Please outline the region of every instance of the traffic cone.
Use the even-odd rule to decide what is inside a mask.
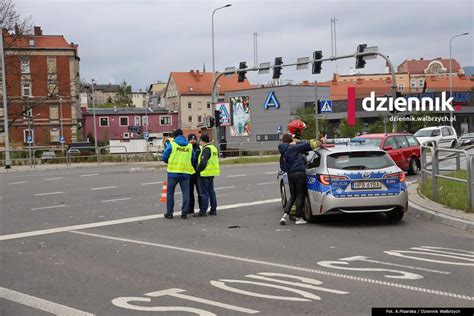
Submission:
[[[160,200],[160,203],[166,203],[167,201],[167,182],[165,181],[164,180],[163,185],[162,192]]]

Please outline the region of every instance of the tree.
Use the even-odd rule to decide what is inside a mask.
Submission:
[[[131,106],[132,102],[131,95],[131,86],[129,86],[125,80],[119,85],[118,90],[117,97],[115,102],[118,106],[122,106],[126,107]]]
[[[354,126],[350,126],[348,125],[347,118],[343,118],[338,126],[338,130],[340,134],[338,137],[349,138],[355,137],[358,133],[362,132],[363,128],[363,122],[359,119],[356,120],[356,124]]]
[[[316,132],[315,115],[313,107],[307,107],[303,109],[298,109],[295,115],[295,118],[301,120],[306,124],[307,128],[303,132],[302,137],[305,139],[314,139],[316,136]],[[327,125],[327,120],[323,119],[319,119],[319,133],[320,137],[327,133],[326,129]]]

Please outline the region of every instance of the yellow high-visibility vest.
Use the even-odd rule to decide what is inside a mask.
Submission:
[[[205,148],[209,148],[211,151],[211,155],[207,162],[206,168],[200,172],[200,176],[205,177],[215,176],[219,176],[220,174],[219,156],[217,148],[212,144],[208,144],[203,147],[200,154],[199,155],[198,161],[198,165],[200,164],[202,156],[202,152],[203,152]]]
[[[196,173],[192,165],[192,152],[193,152],[191,143],[185,146],[181,146],[173,141],[170,143],[172,147],[171,154],[168,160],[167,172],[172,173],[176,173],[191,174],[189,175]]]

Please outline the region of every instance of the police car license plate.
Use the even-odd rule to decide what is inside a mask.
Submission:
[[[374,189],[382,189],[382,183],[378,181],[358,181],[350,183],[353,190],[357,190]]]

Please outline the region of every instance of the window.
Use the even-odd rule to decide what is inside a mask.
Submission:
[[[139,116],[135,116],[134,119],[134,126],[140,126],[141,124],[141,117]]]
[[[406,136],[409,144],[411,146],[419,146],[419,144],[417,140],[414,136]]]
[[[188,102],[188,109],[192,109],[192,102]]]
[[[409,145],[408,141],[405,136],[396,136],[395,138],[397,142],[400,147],[401,148],[405,148],[409,147]]]
[[[332,154],[327,157],[327,167],[342,170],[361,170],[378,169],[390,167],[394,165],[393,161],[392,161],[388,155],[384,152],[376,151],[378,152],[356,152],[338,153]]]
[[[160,125],[172,125],[172,117],[170,116],[161,116],[160,119]]]
[[[128,126],[129,124],[129,118],[127,117],[121,117],[119,118],[120,122],[120,126]]]
[[[53,142],[59,142],[60,140],[60,132],[58,128],[52,128],[50,131],[50,141]]]
[[[399,83],[398,88],[399,91],[404,91],[404,84],[403,83]]]
[[[191,123],[193,122],[193,117],[192,116],[188,116],[188,122]]]
[[[419,87],[423,87],[424,85],[424,79],[419,79],[418,84]]]
[[[202,116],[198,116],[198,123],[201,123],[202,121]]]
[[[448,131],[449,135],[454,135],[455,132],[453,128],[452,127],[448,127]]]
[[[207,102],[207,109],[211,109],[211,103],[209,102]]]
[[[442,136],[449,136],[449,132],[448,128],[442,128]]]
[[[31,96],[31,82],[29,81],[23,81],[22,88],[22,96]]]
[[[49,110],[49,114],[50,120],[58,120],[59,118],[59,112],[58,110],[59,106],[57,105],[50,105]]]
[[[29,47],[34,47],[35,45],[35,40],[33,39],[29,39],[29,43],[28,41],[29,45]]]
[[[100,117],[99,120],[99,126],[102,127],[108,127],[109,125],[109,118],[107,117]]]
[[[142,116],[142,126],[148,126],[148,116]]]
[[[414,79],[412,79],[410,83],[411,88],[416,88],[416,80]]]
[[[397,149],[398,147],[397,143],[396,142],[394,137],[391,137],[387,138],[384,144],[384,148],[385,147],[391,146],[393,149]]]
[[[51,95],[57,94],[58,92],[59,87],[58,86],[57,75],[55,74],[48,74],[48,94]]]
[[[22,57],[21,60],[21,71],[23,74],[27,74],[30,73],[30,61],[28,57]]]
[[[307,159],[309,163],[308,165],[308,169],[315,168],[319,167],[320,165],[321,160],[321,156],[316,153],[317,152],[312,151],[308,153]]]

